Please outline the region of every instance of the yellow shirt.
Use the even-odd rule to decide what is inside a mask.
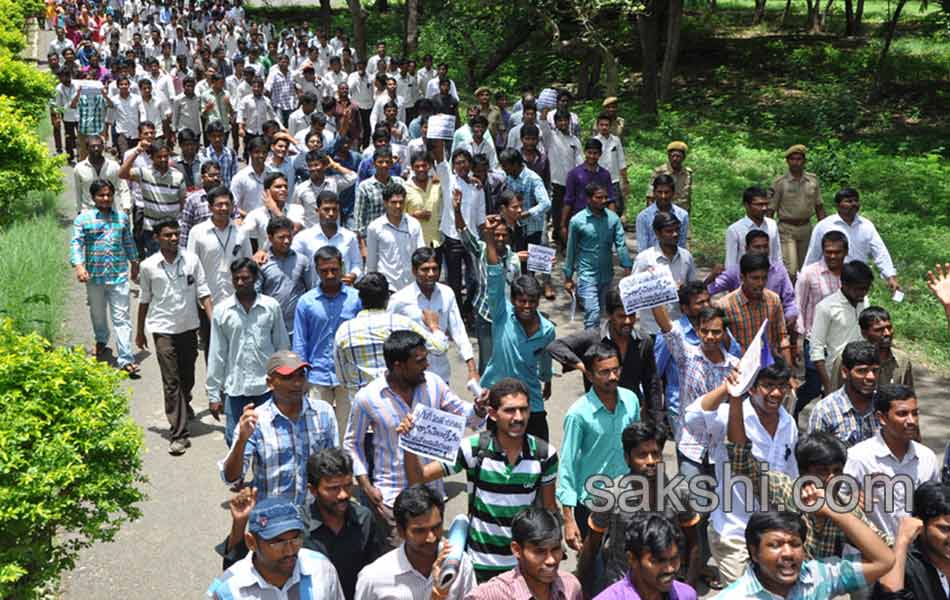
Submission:
[[[442,201],[439,183],[434,183],[431,179],[427,181],[425,187],[419,187],[413,178],[408,178],[405,183],[406,193],[406,213],[414,216],[415,211],[427,210],[432,214],[428,220],[418,219],[422,230],[424,239],[434,247],[440,245],[441,236],[439,230],[441,215]]]

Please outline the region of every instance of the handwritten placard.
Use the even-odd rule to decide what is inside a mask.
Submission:
[[[652,270],[635,273],[620,280],[619,288],[626,314],[632,314],[639,310],[644,310],[678,301],[678,290],[669,268],[660,265]]]
[[[548,274],[552,272],[556,249],[528,243],[528,252],[527,269],[532,272]]]
[[[458,450],[463,437],[466,418],[431,407],[416,405],[413,414],[414,425],[410,432],[400,436],[398,445],[400,449],[411,452],[417,455],[451,464],[455,462]]]
[[[537,99],[537,107],[542,110],[555,108],[557,103],[557,90],[550,88],[545,88],[540,94]]]
[[[427,131],[426,135],[427,139],[452,140],[455,132],[455,117],[451,115],[441,114],[436,114],[429,117],[427,123]]]

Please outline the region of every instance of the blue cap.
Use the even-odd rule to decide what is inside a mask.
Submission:
[[[303,531],[305,527],[297,506],[288,499],[277,496],[271,496],[258,501],[253,508],[249,519],[248,530],[263,539],[268,540],[273,539],[289,531]]]

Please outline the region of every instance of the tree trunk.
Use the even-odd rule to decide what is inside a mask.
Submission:
[[[864,0],[857,0],[854,21],[854,35],[860,35],[862,28],[862,23],[864,8]]]
[[[675,70],[681,33],[681,25],[683,9],[683,0],[669,0],[667,15],[667,29],[666,42],[660,80],[660,99],[664,102],[669,102],[672,98],[672,81]]]
[[[468,86],[472,89],[477,87],[479,83],[494,73],[501,64],[506,60],[522,45],[531,37],[530,33],[532,25],[528,23],[514,23],[509,34],[499,46],[495,48],[481,68],[470,70]]]
[[[708,10],[711,11],[715,11],[717,7],[717,5],[716,0],[708,0]]]
[[[418,43],[419,9],[419,0],[406,0],[405,5],[405,36],[403,42],[403,56],[409,56],[415,53],[417,49]]]
[[[806,20],[806,29],[811,33],[817,33],[821,32],[820,23],[821,7],[820,0],[807,0],[807,4],[808,8]]]
[[[854,0],[844,0],[845,8],[845,36],[850,37],[855,35],[855,23]]]
[[[388,13],[389,9],[388,0],[376,0],[375,5],[375,10],[379,13],[383,14],[384,13]]]
[[[331,4],[331,0],[320,0],[320,10],[319,14],[320,22],[320,27],[323,31],[330,32],[331,20],[331,13],[332,9]]]
[[[825,7],[824,11],[822,13],[820,22],[819,26],[821,30],[825,30],[830,12],[833,4],[835,0],[828,0]]]
[[[658,95],[657,82],[658,27],[658,19],[651,6],[637,16],[637,23],[641,45],[643,63],[642,68],[642,85],[640,97],[640,108],[641,114],[656,117],[658,110],[657,99]]]
[[[791,13],[792,0],[787,0],[786,3],[785,9],[784,9],[780,24],[780,27],[783,28],[787,27],[788,23]]]
[[[875,93],[880,95],[883,91],[884,77],[887,55],[892,42],[899,18],[907,0],[897,0],[893,15],[889,22],[886,25],[886,33],[883,47],[879,56],[875,80]]]
[[[600,45],[596,48],[599,50],[600,60],[603,64],[605,71],[605,84],[603,97],[618,96],[619,86],[619,68],[617,59],[615,55],[609,47],[605,45]],[[597,79],[593,81],[596,83],[599,78],[599,64],[596,71]]]
[[[367,53],[365,14],[361,5],[361,0],[347,0],[352,19],[353,25],[354,45],[359,57],[365,61],[367,58]]]
[[[755,0],[755,10],[752,24],[757,25],[763,22],[765,17],[766,0]]]

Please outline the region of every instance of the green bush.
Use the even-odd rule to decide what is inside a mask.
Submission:
[[[27,18],[36,14],[42,10],[43,6],[41,0],[0,0],[0,48],[4,48],[14,53],[20,53],[26,46],[26,38],[24,34]]]
[[[39,70],[7,54],[0,53],[0,95],[10,96],[16,99],[17,106],[35,121],[40,118],[45,111],[54,92],[56,83],[54,77],[47,72]]]
[[[0,226],[5,226],[16,220],[36,214],[42,206],[32,192],[54,191],[59,192],[63,190],[60,168],[64,163],[64,157],[51,157],[44,142],[38,139],[35,132],[36,120],[19,108],[15,100],[8,96],[0,96]]]
[[[138,487],[145,481],[141,466],[142,433],[128,415],[128,396],[118,390],[124,375],[104,364],[96,362],[79,349],[53,348],[39,334],[20,335],[9,320],[0,323],[0,527],[4,542],[0,547],[0,598],[27,599],[40,597],[42,587],[56,581],[60,573],[73,567],[79,551],[97,542],[112,540],[121,524],[140,517],[138,505],[145,497]]]

